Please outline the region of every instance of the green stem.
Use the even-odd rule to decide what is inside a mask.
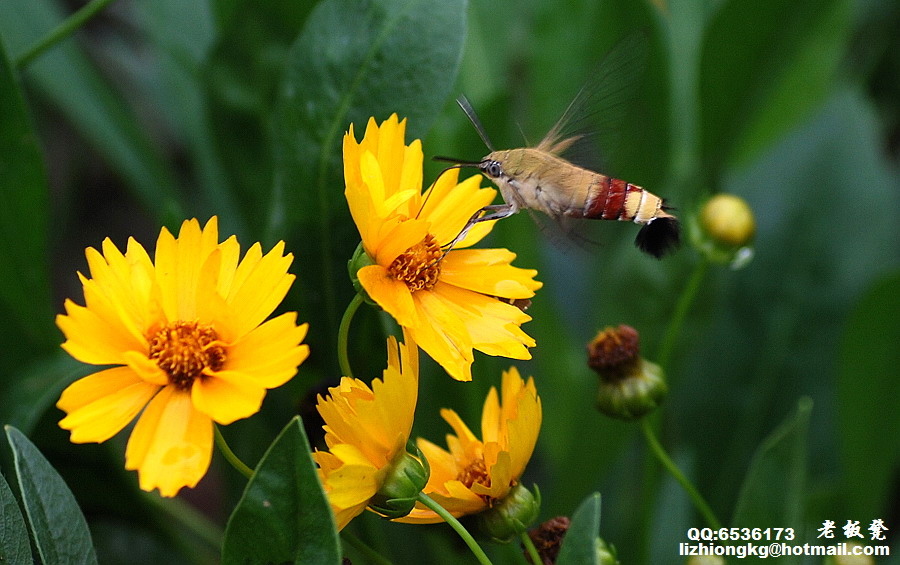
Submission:
[[[418,495],[418,500],[441,517],[459,535],[482,565],[492,565],[489,559],[482,549],[462,524],[445,509],[432,499],[425,494],[421,492]]]
[[[15,62],[15,66],[20,69],[24,67],[47,50],[73,33],[94,16],[115,0],[92,0],[62,22],[43,38],[33,45]]]
[[[690,278],[679,298],[662,340],[655,362],[665,370],[669,370],[669,362],[680,332],[686,318],[689,309],[701,285],[710,264],[709,260],[703,257],[695,266]]]
[[[362,295],[356,294],[347,307],[341,320],[338,333],[338,359],[342,375],[353,378],[353,374],[350,365],[348,355],[348,347],[349,329],[352,319],[359,307],[364,301]]]
[[[342,539],[349,545],[353,547],[365,557],[367,561],[379,565],[393,565],[391,561],[383,556],[365,543],[356,536],[344,530],[340,534]]]
[[[670,458],[656,437],[650,423],[645,417],[640,420],[641,428],[648,444],[655,455],[660,462],[676,480],[688,494],[697,510],[701,513],[709,526],[714,529],[721,529],[721,524],[710,507],[700,493],[690,481],[680,470]]]
[[[255,471],[241,461],[228,445],[218,426],[214,425],[215,438],[216,444],[227,461],[238,471],[248,479],[250,479]]]
[[[532,540],[526,530],[520,533],[521,541],[531,559],[532,565],[541,565],[543,562]]]

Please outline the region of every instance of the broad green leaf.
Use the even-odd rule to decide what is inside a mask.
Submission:
[[[18,371],[10,373],[8,390],[4,392],[3,401],[0,405],[0,422],[14,426],[24,433],[31,433],[43,414],[57,402],[63,389],[77,379],[97,371],[98,367],[81,363],[61,351],[58,354],[35,360]]]
[[[310,455],[310,448],[300,418],[295,416],[274,441],[257,467],[227,525],[222,555],[222,565],[255,563],[339,564],[341,555],[340,547],[331,509],[319,481],[317,470]]]
[[[848,37],[851,3],[846,0],[800,0],[787,7],[779,0],[763,0],[755,2],[733,0],[724,4],[711,19],[703,46],[700,77],[701,139],[704,169],[713,182],[724,165],[738,162],[745,163],[809,115],[828,95],[834,71],[841,58]]]
[[[0,306],[4,321],[0,343],[5,344],[3,367],[12,368],[21,354],[34,348],[38,350],[49,348],[54,338],[48,322],[51,318],[48,263],[45,258],[48,252],[48,190],[43,161],[24,100],[2,43],[0,43],[0,105],[3,115],[0,125],[0,203]]]
[[[600,565],[598,550],[601,512],[601,495],[595,492],[587,497],[573,514],[569,528],[564,538],[563,543],[556,561],[556,565],[578,565],[586,564]]]
[[[807,398],[803,398],[798,402],[796,411],[785,420],[760,446],[754,455],[744,481],[731,523],[733,527],[757,527],[766,528],[778,523],[780,527],[793,527],[798,538],[801,534],[805,493],[808,431],[812,402]]]
[[[70,38],[55,46],[29,65],[23,74],[42,96],[51,102],[129,184],[142,204],[158,218],[182,218],[184,214],[176,191],[177,185],[174,174],[131,110],[96,67],[77,46],[76,39]],[[12,58],[16,58],[63,19],[57,3],[50,0],[10,0],[0,3],[0,31]]]
[[[25,523],[17,502],[4,477],[0,474],[0,563],[15,565],[27,565],[33,563],[31,554],[30,543]]]
[[[274,128],[272,112],[289,49],[314,5],[310,2],[281,1],[268,3],[265,10],[260,10],[257,2],[240,0],[228,8],[229,16],[203,67],[202,77],[212,134],[208,140],[211,149],[216,151],[232,194],[255,234],[261,234],[269,222],[274,174],[273,135]]]
[[[35,548],[42,563],[96,564],[97,560],[92,545],[91,536],[84,518],[72,493],[62,479],[40,452],[22,433],[12,426],[5,426],[6,435],[12,450],[19,493]]]
[[[381,122],[394,113],[408,119],[407,142],[423,135],[447,99],[458,69],[465,30],[465,1],[459,0],[432,2],[425,0],[326,0],[315,7],[290,51],[276,109],[276,177],[271,231],[277,239],[292,239],[307,267],[299,273],[298,289],[311,325],[319,329],[309,337],[313,350],[334,351],[339,315],[353,293],[345,267],[359,240],[344,199],[341,160],[342,135],[353,123],[357,138],[361,138],[370,116]]]
[[[838,424],[841,462],[843,467],[845,489],[841,498],[847,506],[846,511],[853,515],[876,515],[887,510],[900,451],[900,417],[895,399],[900,398],[900,380],[898,376],[900,361],[900,274],[895,273],[880,280],[864,294],[851,313],[842,338],[837,384]]]

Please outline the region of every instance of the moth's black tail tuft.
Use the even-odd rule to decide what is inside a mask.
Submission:
[[[635,244],[640,250],[659,259],[676,249],[680,244],[680,225],[677,218],[670,215],[655,218],[641,228],[636,237]]]

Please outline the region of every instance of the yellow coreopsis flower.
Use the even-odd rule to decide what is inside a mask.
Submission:
[[[481,423],[482,439],[478,439],[453,410],[443,409],[440,413],[456,433],[447,437],[448,451],[420,437],[417,442],[419,448],[430,464],[431,474],[424,492],[456,517],[482,512],[501,502],[519,482],[536,444],[542,420],[541,400],[537,394],[533,378],[525,382],[515,367],[503,373],[500,401],[495,387],[491,387],[484,404]],[[419,503],[409,515],[396,521],[410,523],[433,523],[443,521],[439,516]]]
[[[177,239],[163,227],[157,241],[154,261],[135,239],[129,239],[124,255],[108,238],[102,242],[102,252],[90,247],[86,251],[91,278],[79,274],[84,289],[85,307],[66,299],[66,314],[57,316],[57,324],[67,338],[62,347],[80,362],[115,366],[82,378],[64,390],[56,406],[68,414],[58,424],[71,432],[71,442],[104,442],[125,427],[143,410],[126,448],[126,469],[138,470],[141,489],[150,491],[157,487],[163,496],[174,496],[183,487],[194,487],[207,471],[212,456],[213,422],[227,424],[258,412],[267,389],[279,386],[291,379],[310,350],[302,344],[308,324],[296,325],[296,313],[287,313],[265,321],[283,299],[295,277],[287,272],[294,256],[285,253],[281,241],[265,256],[256,242],[240,261],[240,247],[234,235],[219,244],[217,218],[213,216],[202,230],[197,219],[183,222]]]
[[[399,122],[396,113],[379,126],[370,118],[362,143],[356,141],[352,124],[343,141],[345,195],[370,263],[355,273],[369,297],[397,320],[421,347],[457,380],[470,380],[474,348],[487,354],[528,360],[535,341],[520,329],[521,324],[532,319],[509,301],[531,298],[542,284],[533,279],[538,272],[511,266],[515,254],[505,249],[466,249],[488,234],[494,222],[477,223],[448,253],[443,250],[456,238],[476,212],[493,201],[496,191],[480,187],[480,174],[458,184],[458,169],[450,169],[423,193],[422,151],[419,139],[405,146],[405,120]]]
[[[342,529],[355,517],[363,512],[383,486],[392,470],[403,458],[413,422],[418,390],[418,359],[416,345],[407,338],[405,344],[398,345],[396,338],[390,337],[387,344],[388,360],[382,379],[373,379],[371,388],[358,379],[343,376],[338,387],[330,388],[328,398],[319,397],[317,408],[324,421],[325,441],[329,451],[317,451],[312,455],[319,467],[320,476],[336,518],[338,529]]]

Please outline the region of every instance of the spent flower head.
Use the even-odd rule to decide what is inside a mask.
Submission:
[[[407,336],[405,344],[399,345],[392,336],[387,342],[388,362],[382,378],[373,380],[371,387],[359,379],[343,377],[337,387],[330,388],[328,397],[319,397],[317,408],[324,421],[325,439],[328,451],[318,451],[312,454],[340,530],[368,506],[391,518],[397,509],[392,501],[401,501],[407,512],[412,509],[412,502],[427,480],[427,468],[405,450],[412,426],[418,391],[418,359],[416,345]]]
[[[536,271],[511,266],[515,254],[505,249],[468,249],[490,232],[493,222],[478,223],[447,253],[444,248],[459,235],[472,215],[493,201],[496,191],[480,187],[480,174],[458,183],[458,169],[450,169],[423,193],[422,151],[419,139],[405,145],[405,122],[393,115],[379,126],[370,118],[362,142],[357,142],[352,124],[343,141],[345,194],[361,239],[366,260],[352,263],[353,275],[368,297],[396,319],[422,348],[456,380],[470,380],[474,349],[490,355],[521,359],[531,358],[527,348],[536,344],[519,326],[532,318],[508,302],[531,298],[542,283],[535,281]]]
[[[626,420],[639,418],[652,411],[661,403],[668,391],[661,367],[639,356],[639,335],[635,329],[626,325],[621,325],[615,328],[608,327],[601,331],[597,335],[588,345],[588,365],[597,372],[600,378],[597,399],[598,409],[608,416]]]
[[[154,260],[135,239],[129,239],[124,255],[108,238],[103,241],[101,251],[89,247],[86,252],[91,278],[79,274],[84,289],[85,307],[66,299],[65,312],[55,320],[67,339],[61,346],[72,356],[85,363],[113,366],[78,380],[64,390],[56,406],[68,414],[58,424],[71,432],[71,442],[105,442],[142,413],[130,436],[126,451],[126,469],[138,470],[141,489],[150,491],[157,487],[163,496],[173,496],[183,487],[193,487],[206,474],[212,455],[213,423],[226,424],[256,414],[268,389],[280,386],[292,378],[310,350],[302,344],[308,325],[296,325],[296,313],[287,313],[265,321],[283,299],[295,277],[287,272],[293,258],[280,242],[265,256],[256,242],[240,260],[240,247],[234,235],[220,244],[216,217],[212,217],[202,230],[197,219],[184,222],[176,239],[163,227],[157,241]]]
[[[515,367],[503,373],[500,398],[493,386],[485,399],[481,423],[482,439],[478,439],[453,410],[443,409],[440,413],[456,433],[447,437],[448,451],[420,437],[417,444],[431,465],[431,476],[423,492],[456,517],[480,513],[500,506],[520,484],[520,479],[535,447],[542,420],[541,400],[537,394],[533,378],[525,382]],[[443,521],[436,513],[420,504],[407,516],[396,521],[410,523],[434,523]],[[518,520],[526,526],[531,522],[522,516],[536,517],[536,509],[519,504],[525,495],[517,498],[519,508],[510,520]]]

